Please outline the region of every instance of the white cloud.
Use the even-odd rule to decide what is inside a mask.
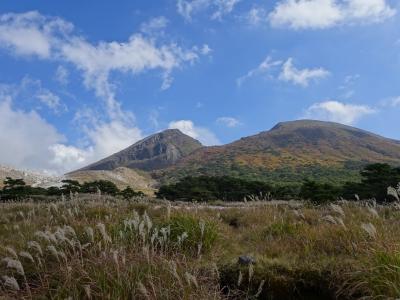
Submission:
[[[274,9],[269,15],[269,20],[272,26],[279,27],[288,27],[294,29],[322,29],[332,27],[336,25],[360,23],[374,23],[381,22],[393,16],[397,11],[390,7],[385,0],[282,0],[277,3]]]
[[[239,87],[247,80],[255,76],[261,75],[266,73],[268,72],[274,67],[278,66],[282,64],[282,61],[273,61],[271,57],[267,56],[265,60],[258,66],[254,69],[250,70],[247,74],[237,79],[236,82]]]
[[[398,98],[392,99],[391,104],[393,107],[400,107],[400,97],[396,97]]]
[[[355,21],[359,20],[363,22],[371,23],[380,22],[386,20],[386,19],[395,16],[396,10],[390,7],[386,2],[386,0],[348,0],[348,5],[347,9],[344,9],[345,16],[350,20]]]
[[[69,78],[69,71],[64,67],[60,65],[56,70],[55,76],[55,80],[59,83],[63,85],[64,85],[68,84]]]
[[[55,166],[60,167],[55,170],[62,173],[68,171],[80,168],[92,160],[89,158],[93,156],[93,149],[91,148],[85,150],[74,146],[69,146],[62,144],[51,144],[48,148],[51,152],[51,156],[50,162]]]
[[[268,55],[265,60],[257,67],[251,70],[245,75],[237,79],[236,82],[239,87],[247,80],[255,76],[259,76],[264,74],[268,74],[273,79],[276,75],[279,80],[293,83],[305,87],[307,87],[311,81],[327,77],[330,73],[326,70],[322,68],[307,69],[298,69],[294,67],[292,58],[287,59],[287,61],[283,63],[283,61],[279,60],[275,61]],[[282,65],[279,75],[273,74],[272,72],[274,68]]]
[[[267,10],[264,9],[260,7],[254,7],[245,15],[245,19],[250,25],[254,25],[255,26],[264,23],[268,16]]]
[[[213,51],[209,46],[210,45],[205,44],[200,50],[200,53],[204,55],[208,55],[209,54]]]
[[[42,103],[51,109],[56,112],[58,112],[61,106],[61,101],[59,97],[48,90],[44,89],[41,89],[36,96]]]
[[[349,125],[355,124],[358,120],[367,115],[372,114],[376,112],[376,110],[366,105],[362,105],[348,104],[336,101],[326,101],[324,102],[316,103],[309,107],[305,112],[304,117],[307,118],[322,120],[331,121]]]
[[[157,17],[153,18],[146,22],[142,23],[139,30],[145,34],[151,35],[159,33],[161,31],[166,28],[169,22],[167,18],[163,16],[159,16],[161,17]]]
[[[178,13],[184,17],[189,22],[192,18],[192,14],[197,12],[203,10],[209,6],[211,2],[210,0],[194,0],[190,1],[182,0],[177,0],[177,5]]]
[[[341,98],[348,99],[354,96],[355,93],[354,86],[361,76],[359,74],[355,74],[353,75],[349,75],[345,77],[343,84],[338,87],[338,89],[342,91],[342,93]]]
[[[235,7],[241,0],[178,0],[177,5],[178,13],[184,17],[188,21],[192,21],[192,15],[210,9],[212,10],[211,19],[222,19],[223,16],[229,14],[233,11]]]
[[[2,97],[9,97],[19,104],[20,107],[26,106],[27,103],[32,104],[38,109],[42,109],[45,107],[52,111],[54,113],[58,114],[62,112],[67,111],[66,105],[61,101],[60,97],[51,91],[43,87],[40,80],[30,78],[29,76],[25,76],[19,84],[9,85],[11,84],[0,84],[0,102]]]
[[[124,117],[119,104],[115,97],[115,88],[109,79],[110,73],[116,71],[135,74],[151,70],[161,71],[163,80],[162,89],[167,89],[173,81],[172,72],[176,69],[180,69],[186,64],[192,64],[199,59],[199,55],[205,55],[209,52],[206,46],[200,48],[195,46],[191,49],[185,49],[174,43],[167,44],[158,42],[152,37],[146,37],[140,34],[134,34],[125,42],[112,41],[107,43],[103,41],[96,44],[89,43],[86,39],[78,35],[73,34],[73,25],[61,19],[44,16],[35,11],[21,14],[6,14],[0,16],[0,47],[6,48],[19,55],[36,55],[41,58],[63,61],[74,64],[83,74],[86,87],[94,90],[97,96],[103,99],[111,118]],[[147,29],[166,25],[164,19],[158,19],[147,24]],[[42,41],[37,45],[29,39],[30,34],[34,36],[35,40]]]
[[[34,170],[53,170],[63,166],[55,166],[50,162],[52,155],[49,147],[64,141],[64,137],[60,134],[57,131],[53,126],[49,124],[34,111],[28,112],[14,110],[11,106],[11,98],[2,98],[0,102],[0,145],[4,145],[0,149],[0,163],[14,166],[20,168],[26,168]]]
[[[140,129],[134,127],[130,127],[118,121],[114,121],[110,123],[102,123],[93,128],[87,130],[87,138],[90,146],[85,147],[77,147],[72,145],[68,145],[64,143],[55,143],[48,146],[48,149],[52,152],[49,157],[51,164],[49,167],[52,171],[61,172],[63,173],[77,169],[113,154],[129,146],[143,138]]]
[[[172,129],[178,129],[183,133],[193,138],[198,140],[203,144],[208,146],[212,145],[216,145],[220,144],[220,142],[213,132],[206,128],[202,127],[195,126],[193,122],[190,120],[179,120],[177,121],[173,121],[169,123],[169,128]]]
[[[142,138],[140,130],[134,127],[128,127],[121,123],[116,121],[109,123],[99,123],[94,128],[87,129],[87,137],[89,140],[89,146],[82,147],[78,147],[68,144],[65,137],[57,131],[55,127],[50,124],[35,111],[29,111],[17,110],[12,107],[12,96],[8,96],[4,93],[0,94],[0,144],[8,147],[0,147],[0,164],[5,164],[20,168],[59,174],[82,167],[104,157],[114,153],[130,145]]]
[[[327,77],[330,73],[326,70],[322,68],[308,69],[298,69],[293,66],[293,59],[289,58],[283,65],[282,70],[279,76],[279,79],[285,81],[289,82],[306,87],[308,86],[310,81],[320,79]]]
[[[223,16],[231,13],[236,5],[242,0],[218,0],[220,1],[215,1],[216,7],[216,11],[212,14],[211,18],[221,20]]]
[[[52,142],[44,143],[47,152],[44,156],[51,161],[54,169],[70,170],[77,165],[86,164],[122,149],[141,138],[141,131],[135,125],[133,113],[122,110],[121,104],[116,97],[116,87],[110,79],[110,75],[114,72],[138,74],[148,71],[159,71],[163,80],[161,88],[165,89],[169,88],[173,81],[173,71],[194,63],[203,55],[208,55],[212,51],[207,45],[186,49],[173,42],[169,43],[161,42],[154,35],[132,34],[126,42],[115,41],[92,43],[81,36],[74,33],[73,25],[59,18],[44,16],[37,12],[30,12],[19,14],[8,14],[0,15],[0,46],[16,56],[35,56],[39,58],[74,65],[82,74],[85,86],[95,92],[96,96],[102,100],[103,105],[98,107],[92,117],[81,120],[80,129],[84,135],[83,139],[88,143],[83,147],[76,147],[60,142],[61,138],[53,138]],[[60,99],[49,91],[43,89],[35,97],[50,108],[56,108],[60,103]],[[147,34],[152,30],[162,29],[167,23],[165,19],[153,19],[141,28]],[[62,83],[67,83],[68,72],[65,68],[60,66],[56,73],[56,79]],[[54,128],[39,117],[36,113],[32,113],[54,132],[54,136],[59,136]],[[51,137],[52,135],[40,129],[41,133]],[[24,162],[19,161],[17,166],[21,166]],[[54,166],[63,163],[62,168]],[[38,166],[43,161],[39,159]],[[26,162],[26,167],[32,165]]]
[[[57,36],[61,36],[67,34],[72,30],[73,26],[69,23],[59,18],[48,18],[35,11],[19,14],[11,13],[0,15],[0,47],[7,48],[9,49],[17,55],[37,56],[41,58],[50,58],[52,54],[52,49],[57,42],[56,40]]]
[[[110,42],[102,42],[97,45],[93,45],[81,38],[73,38],[70,42],[63,45],[61,49],[61,53],[64,59],[72,63],[84,73],[84,82],[87,87],[94,89],[96,95],[104,100],[110,115],[115,116],[121,116],[120,106],[115,98],[114,86],[109,81],[109,76],[112,71],[129,72],[133,74],[137,74],[149,70],[160,70],[163,74],[163,80],[162,89],[166,89],[171,85],[172,81],[171,73],[174,69],[181,68],[184,63],[193,64],[199,57],[200,51],[196,48],[186,50],[174,44],[157,46],[152,39],[147,39],[141,35],[135,34],[126,43]]]
[[[217,118],[216,122],[230,128],[238,127],[239,126],[243,124],[237,119],[232,117],[220,117],[218,118]]]
[[[139,128],[127,125],[122,122],[117,121],[113,121],[109,123],[100,124],[93,129],[89,130],[88,135],[92,145],[93,149],[93,156],[97,159],[103,158],[107,156],[117,152],[131,145],[142,138],[141,132]]]
[[[380,101],[380,105],[384,107],[389,107],[393,108],[400,107],[400,96],[396,97],[394,97]]]
[[[338,23],[342,18],[342,13],[340,9],[336,4],[336,1],[332,0],[285,0],[279,2],[269,16],[270,23],[274,26],[288,26],[295,29],[316,28],[325,28],[330,27]]]

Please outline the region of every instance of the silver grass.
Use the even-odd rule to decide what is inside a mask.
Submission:
[[[42,257],[43,253],[42,249],[39,243],[35,241],[29,241],[28,244],[28,248],[33,249],[39,254],[40,254]]]
[[[265,280],[262,280],[258,288],[258,290],[255,296],[255,298],[258,298],[260,295],[263,289],[264,283],[265,285]]]
[[[15,250],[11,247],[7,247],[9,246],[3,248],[5,249],[5,250],[15,258],[18,259],[18,256]]]
[[[248,279],[249,281],[250,282],[254,274],[254,269],[253,264],[250,264],[249,267],[248,273],[249,277]]]
[[[89,299],[93,298],[91,296],[91,289],[90,285],[83,285],[83,288],[85,292],[87,298]]]
[[[25,275],[24,269],[20,261],[15,259],[9,258],[11,257],[7,257],[2,260],[2,261],[6,263],[6,267],[9,269],[13,269],[15,271],[19,274],[23,276]]]
[[[140,292],[142,295],[143,296],[147,299],[150,299],[149,294],[146,288],[142,283],[142,282],[139,281],[138,284],[138,288]]]
[[[370,213],[371,213],[373,217],[378,218],[379,218],[379,215],[376,209],[372,207],[368,206],[367,209],[369,212]]]
[[[322,218],[323,220],[328,222],[329,223],[337,225],[337,221],[336,220],[333,216],[329,215],[327,215]]]
[[[342,216],[343,217],[345,217],[345,215],[344,211],[341,206],[337,205],[332,203],[331,205],[330,203],[330,206],[332,210],[333,211],[338,214]]]
[[[32,255],[29,252],[25,251],[21,251],[19,254],[19,256],[25,258],[29,260],[33,263],[34,263],[34,259]]]
[[[243,280],[243,275],[241,271],[239,271],[239,274],[237,284],[238,288],[240,286]]]
[[[375,227],[372,223],[363,223],[361,226],[361,227],[368,235],[371,239],[375,239],[377,235],[377,231]]]
[[[89,238],[90,241],[93,242],[94,242],[94,232],[93,228],[89,227],[86,227],[85,230],[86,233]]]
[[[396,198],[397,201],[400,201],[399,193],[398,189],[392,187],[388,187],[387,191],[387,195],[392,196],[395,198]]]
[[[196,277],[188,272],[185,272],[185,276],[186,280],[189,285],[193,284],[197,289],[198,287],[198,283]]]
[[[47,248],[48,251],[58,260],[59,260],[59,254],[57,250],[53,245],[49,245]]]
[[[112,241],[111,237],[107,234],[105,226],[103,223],[98,223],[96,226],[101,234],[104,242],[107,243],[111,243]]]
[[[3,277],[2,275],[3,283],[5,287],[15,291],[19,291],[20,289],[19,285],[17,281],[14,277],[4,275]]]

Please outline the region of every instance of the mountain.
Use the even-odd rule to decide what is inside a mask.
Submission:
[[[156,182],[152,179],[150,175],[143,172],[123,167],[119,167],[113,170],[83,170],[70,173],[65,175],[67,179],[76,180],[81,183],[94,181],[101,180],[107,180],[112,182],[117,185],[118,189],[123,189],[128,186],[141,191],[147,194],[153,194],[154,188],[156,186]]]
[[[227,145],[211,147],[204,147],[196,150],[173,166],[155,173],[157,179],[164,182],[168,182],[184,176],[211,175],[227,175],[278,182],[298,182],[306,177],[339,182],[358,178],[360,168],[369,163],[382,162],[400,166],[400,142],[382,137],[369,132],[352,127],[336,123],[308,120],[281,122],[268,131],[262,132],[256,135],[244,138]]]
[[[168,167],[172,165],[195,150],[201,148],[202,146],[200,142],[184,134],[180,131],[176,129],[169,129],[150,136],[119,152],[86,167],[79,171],[98,170],[113,170],[119,167],[124,167],[132,169],[137,169],[145,171],[152,171]]]
[[[149,174],[131,169],[120,167],[113,170],[78,171],[62,176],[52,176],[37,172],[22,170],[4,166],[0,166],[0,190],[4,186],[3,181],[8,177],[16,179],[23,179],[30,186],[46,188],[53,186],[57,186],[59,187],[63,185],[62,180],[67,179],[77,180],[81,183],[99,180],[107,180],[116,184],[118,188],[123,189],[128,186],[130,186],[136,190],[139,190],[148,194],[153,194],[156,183]]]
[[[220,146],[204,147],[197,141],[185,135],[178,130],[168,130],[151,136],[122,151],[89,166],[80,171],[101,170],[114,170],[120,167],[145,171],[160,183],[171,182],[186,176],[211,175],[227,175],[245,178],[285,183],[298,182],[307,177],[327,181],[342,182],[359,178],[359,171],[368,163],[382,162],[400,166],[400,142],[379,136],[375,134],[349,126],[336,123],[308,120],[279,123],[271,129],[252,136],[246,137],[232,143]]]
[[[56,185],[60,185],[62,179],[59,177],[42,174],[42,173],[25,170],[21,170],[10,167],[4,166],[0,166],[0,189],[4,188],[3,187],[3,181],[7,178],[5,177],[10,177],[16,179],[22,179],[28,184],[37,187],[46,187]]]

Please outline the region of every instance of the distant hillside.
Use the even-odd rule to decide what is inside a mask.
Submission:
[[[150,177],[150,175],[143,172],[138,172],[132,169],[127,168],[123,167],[120,167],[113,170],[87,170],[77,171],[66,175],[66,179],[76,180],[81,183],[94,181],[101,180],[107,180],[113,182],[121,190],[128,186],[132,187],[136,190],[142,191],[148,194],[152,194],[157,183]]]
[[[344,181],[358,178],[358,171],[367,163],[384,162],[395,165],[400,165],[400,142],[382,137],[360,129],[336,123],[306,120],[279,123],[269,131],[262,132],[256,135],[244,138],[227,145],[201,148],[184,158],[172,167],[159,171],[155,175],[160,181],[173,181],[177,178],[186,176],[207,175],[228,175],[247,178],[255,178],[277,182],[292,182],[301,180],[306,177],[322,180]]]
[[[151,175],[145,172],[136,171],[132,169],[121,167],[111,170],[78,171],[73,173],[62,176],[53,176],[45,175],[41,173],[24,170],[20,170],[10,167],[0,166],[0,189],[4,188],[3,181],[8,177],[16,179],[22,179],[29,185],[36,187],[40,187],[47,188],[53,186],[63,186],[62,180],[67,179],[77,180],[81,183],[99,180],[107,180],[113,182],[119,189],[123,189],[128,186],[129,186],[136,190],[139,190],[148,194],[153,194],[157,182],[151,178]]]
[[[24,170],[20,170],[13,168],[4,166],[0,166],[0,189],[4,188],[3,187],[3,181],[7,178],[5,177],[10,177],[16,179],[23,179],[28,184],[34,186],[46,187],[54,185],[59,185],[62,179],[58,177],[46,175],[36,172],[28,171]]]
[[[132,169],[137,169],[147,171],[152,171],[168,167],[174,164],[195,150],[201,148],[202,146],[200,142],[182,133],[176,129],[170,129],[150,136],[121,151],[82,169],[79,171],[96,170],[113,170],[120,167],[124,167]]]
[[[360,169],[368,163],[383,162],[395,165],[400,165],[400,142],[382,137],[372,133],[352,127],[336,123],[307,120],[296,121],[280,123],[271,129],[253,136],[246,137],[232,143],[222,146],[204,147],[197,141],[185,135],[178,130],[168,130],[151,136],[122,151],[89,166],[81,170],[112,170],[123,167],[145,171],[160,183],[175,181],[180,178],[187,176],[209,175],[218,176],[226,175],[244,178],[286,183],[298,182],[307,177],[319,180],[339,182],[358,179]]]

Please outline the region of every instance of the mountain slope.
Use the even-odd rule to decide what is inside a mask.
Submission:
[[[45,175],[41,173],[30,171],[24,170],[20,170],[13,168],[4,166],[0,166],[0,189],[4,188],[3,187],[3,181],[7,178],[5,177],[10,177],[16,179],[22,179],[28,184],[33,186],[46,187],[54,185],[59,185],[62,179],[60,177]]]
[[[137,169],[145,171],[151,171],[168,167],[174,164],[181,158],[186,156],[195,150],[202,147],[201,143],[194,139],[182,133],[176,129],[169,129],[150,136],[119,152],[86,167],[78,171],[99,170],[113,170],[120,167],[124,167],[132,169]]]
[[[384,162],[395,165],[400,165],[400,142],[392,140],[352,127],[330,122],[303,120],[279,123],[269,131],[262,132],[256,135],[244,138],[230,144],[221,146],[200,148],[181,160],[175,165],[155,173],[157,179],[164,182],[168,182],[184,176],[209,175],[228,175],[282,182],[292,182],[301,180],[305,177],[337,181],[342,181],[357,178],[359,170],[367,163]]]
[[[150,174],[142,174],[145,172],[138,172],[134,170],[123,167],[119,167],[113,170],[89,170],[77,171],[66,175],[66,179],[76,180],[81,183],[94,181],[101,180],[107,180],[112,182],[117,185],[118,189],[123,189],[129,186],[136,190],[139,190],[148,194],[152,194],[156,182],[150,178]]]

